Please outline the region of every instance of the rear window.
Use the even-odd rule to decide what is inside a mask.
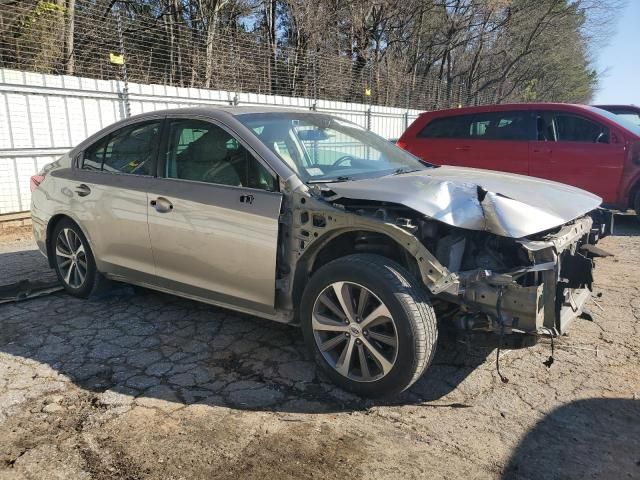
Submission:
[[[638,136],[640,136],[640,125],[636,125],[631,121],[623,117],[617,115],[606,110],[594,107],[588,106],[589,109],[596,113],[605,117]]]
[[[155,149],[158,143],[161,121],[151,121],[126,126],[110,134],[85,150],[83,156],[82,169],[87,170],[104,171],[114,173],[121,173],[141,175],[154,175]]]
[[[474,116],[471,126],[470,137],[473,138],[493,140],[530,140],[534,139],[533,116],[532,112],[522,111],[510,111],[508,112],[494,112],[479,114]]]
[[[557,113],[555,117],[556,133],[558,141],[567,141],[589,143],[609,143],[609,129],[605,126],[598,124],[580,116],[562,113]]]
[[[426,125],[418,135],[421,138],[447,138],[501,140],[532,140],[535,135],[535,127],[532,113],[527,111],[507,111],[503,112],[489,112],[476,114],[437,118]]]
[[[436,118],[430,122],[419,132],[418,137],[423,138],[468,138],[470,134],[471,124],[473,119],[473,115],[464,115],[460,116],[456,116]]]

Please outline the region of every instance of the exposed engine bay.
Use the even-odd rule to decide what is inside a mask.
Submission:
[[[343,245],[336,243],[332,249],[345,249],[351,244],[356,252],[377,252],[399,257],[412,251],[414,258],[396,258],[400,262],[412,269],[417,277],[422,277],[431,293],[440,318],[447,318],[458,330],[468,332],[489,332],[503,334],[545,334],[558,335],[565,332],[570,322],[581,313],[592,283],[593,258],[597,253],[588,248],[593,219],[586,215],[555,228],[519,239],[501,236],[485,231],[455,227],[431,218],[403,205],[365,200],[338,198],[326,191],[321,195],[349,217],[357,216],[364,227],[370,223],[386,226],[389,233],[403,231],[407,238],[414,238],[420,245],[415,247],[396,239],[408,252],[389,242],[383,229],[364,228],[354,233]],[[313,239],[316,234],[313,222],[301,223],[304,239]],[[318,217],[319,213],[308,211],[301,219]],[[308,248],[310,241],[304,241],[296,247]],[[331,217],[330,223],[341,219],[339,214]],[[345,221],[353,226],[353,220]],[[424,252],[431,256],[425,259]]]

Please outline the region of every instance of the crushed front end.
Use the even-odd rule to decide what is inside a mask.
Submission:
[[[454,317],[456,326],[467,331],[485,331],[503,334],[543,334],[559,335],[565,333],[571,321],[582,313],[584,304],[588,298],[593,280],[593,249],[589,247],[592,219],[588,216],[584,216],[553,230],[521,239],[500,237],[482,232],[469,232],[465,235],[458,233],[457,240],[444,238],[437,242],[438,257],[450,270],[457,271],[458,281],[458,291],[443,293],[447,298],[460,306]]]

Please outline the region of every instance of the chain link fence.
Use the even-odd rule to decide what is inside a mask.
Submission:
[[[287,47],[247,28],[221,30],[206,19],[190,16],[188,21],[172,9],[156,12],[147,1],[95,0],[0,0],[0,215],[28,210],[30,202],[29,176],[93,133],[120,119],[146,111],[187,106],[238,104],[280,105],[324,111],[357,123],[389,139],[398,138],[421,111],[483,103],[485,99],[470,95],[463,81],[442,82],[400,71],[390,73],[383,64],[372,64],[340,55]]]
[[[63,74],[107,80],[118,79],[145,84],[155,84],[308,98],[313,101],[320,99],[424,110],[487,103],[483,97],[470,96],[463,80],[457,79],[446,82],[416,76],[410,72],[388,71],[382,63],[375,64],[341,55],[309,51],[302,46],[298,48],[287,47],[242,28],[217,31],[217,24],[206,18],[189,17],[188,21],[173,9],[156,11],[141,1],[136,8],[135,3],[76,0],[72,2],[18,0],[9,2],[0,0],[0,68],[51,74]]]

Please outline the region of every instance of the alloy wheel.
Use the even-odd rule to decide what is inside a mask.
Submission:
[[[56,261],[63,281],[69,286],[76,289],[81,287],[85,280],[87,273],[87,258],[85,248],[81,238],[75,231],[70,228],[63,228],[59,233],[56,242],[55,249]]]
[[[388,374],[394,366],[398,351],[398,337],[395,322],[388,308],[372,291],[361,285],[349,282],[335,282],[326,287],[319,295],[314,304],[312,315],[312,328],[316,344],[325,360],[340,374],[352,380],[362,382],[370,382],[378,380]]]

